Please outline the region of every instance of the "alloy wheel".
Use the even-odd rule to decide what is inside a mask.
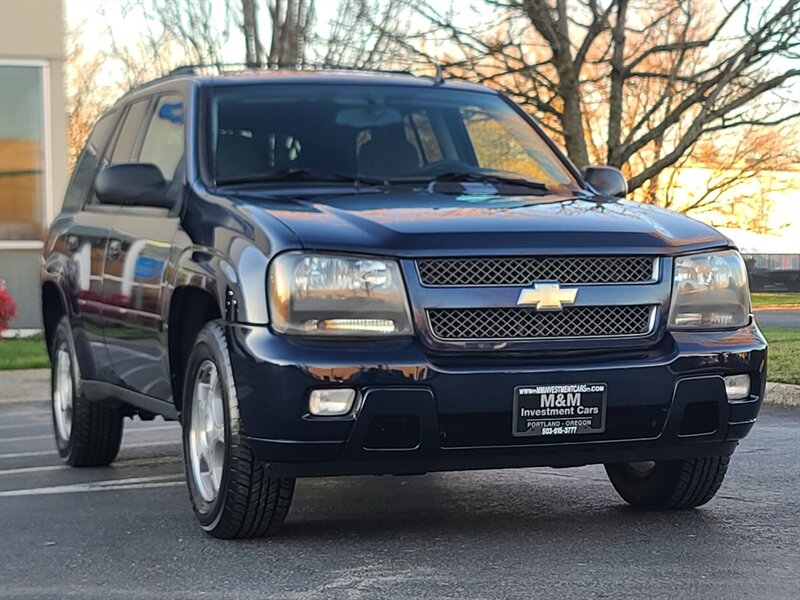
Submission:
[[[213,502],[219,494],[225,458],[225,431],[222,387],[217,367],[211,360],[205,360],[198,369],[193,388],[190,429],[189,434],[189,450],[192,473],[199,493],[206,502]]]
[[[66,343],[62,343],[57,349],[55,357],[55,367],[53,399],[54,412],[57,434],[62,441],[69,442],[73,417],[73,394],[74,390],[73,381],[73,368],[71,356],[67,347]]]

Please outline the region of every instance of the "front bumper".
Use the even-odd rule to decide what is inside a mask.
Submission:
[[[600,353],[571,352],[537,357],[500,353],[429,354],[417,340],[326,342],[294,339],[273,334],[268,327],[232,324],[227,327],[233,370],[244,427],[257,458],[268,463],[271,474],[289,476],[401,473],[511,467],[548,466],[562,467],[598,463],[656,460],[732,454],[739,440],[749,433],[760,409],[766,382],[766,342],[754,323],[733,332],[671,333],[653,348]],[[521,438],[511,435],[513,389],[521,385],[600,382],[608,384],[606,432],[559,438]],[[357,408],[346,417],[313,417],[306,412],[309,392],[318,387],[355,387],[359,393]],[[727,402],[722,375],[744,373],[751,376],[751,394],[746,402],[731,404]]]

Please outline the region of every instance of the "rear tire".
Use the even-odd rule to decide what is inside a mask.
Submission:
[[[218,322],[210,322],[201,330],[188,359],[184,382],[182,411],[184,462],[188,487],[196,518],[203,529],[214,537],[226,539],[261,537],[277,533],[289,512],[295,484],[295,479],[269,477],[263,464],[256,460],[244,434],[224,330]]]
[[[625,463],[605,465],[606,471],[612,484],[621,497],[632,506],[654,510],[678,510],[695,508],[709,502],[718,491],[724,479],[730,460],[730,456],[719,456],[647,463]]]
[[[51,363],[51,405],[56,445],[60,456],[68,464],[75,467],[93,467],[109,465],[118,456],[123,434],[123,415],[120,407],[99,402],[90,402],[83,393],[82,382],[69,320],[65,315],[59,322],[53,337]]]

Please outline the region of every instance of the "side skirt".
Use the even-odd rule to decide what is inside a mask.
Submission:
[[[93,402],[122,402],[147,412],[159,415],[168,420],[179,420],[180,414],[172,403],[148,396],[117,385],[106,382],[89,380],[83,380],[82,387],[87,399]]]

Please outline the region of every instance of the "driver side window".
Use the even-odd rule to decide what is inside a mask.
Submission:
[[[158,99],[145,135],[137,163],[152,163],[159,167],[165,179],[169,181],[175,177],[176,171],[184,153],[184,105],[180,96],[176,94],[168,94]]]

